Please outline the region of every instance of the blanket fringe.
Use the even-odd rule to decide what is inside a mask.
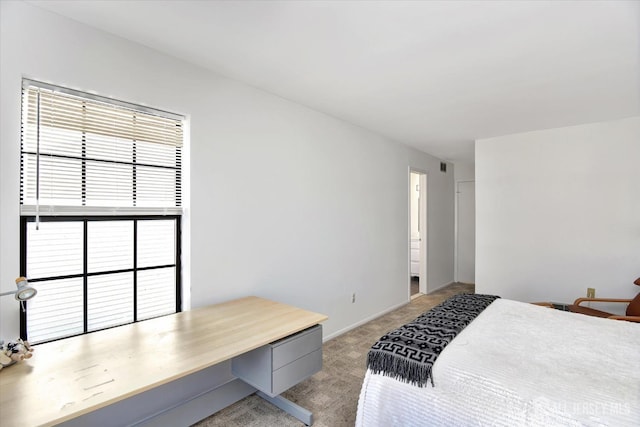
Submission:
[[[405,360],[399,359],[392,354],[373,350],[370,350],[367,356],[367,366],[373,373],[377,374],[381,373],[385,375],[419,387],[424,387],[430,382],[433,387],[432,366],[426,364]]]

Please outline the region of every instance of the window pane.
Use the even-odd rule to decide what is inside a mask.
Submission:
[[[152,143],[141,141],[136,141],[136,161],[139,163],[149,165],[156,165],[174,167],[179,165],[181,152],[179,148],[171,145]]]
[[[39,201],[40,205],[82,206],[82,160],[75,159],[59,158],[41,155],[40,162]],[[37,158],[35,154],[22,154],[23,165],[21,189],[22,193],[22,205],[35,205],[37,192]]]
[[[137,288],[138,290],[138,319],[140,320],[176,312],[176,271],[174,267],[160,269],[148,270],[138,272]]]
[[[137,262],[139,268],[152,266],[167,265],[172,265],[176,263],[175,246],[176,224],[176,220],[139,220],[138,225],[137,248]]]
[[[133,268],[133,221],[90,221],[88,225],[88,273]]]
[[[40,222],[38,231],[34,222],[27,222],[27,277],[31,279],[79,274],[83,272],[83,222]],[[41,299],[39,294],[37,299]]]
[[[88,330],[92,331],[109,327],[133,322],[133,272],[121,273],[96,276],[92,276],[88,278]]]
[[[105,206],[112,207],[133,206],[133,166],[131,165],[99,162],[95,161],[86,161],[86,206]]]
[[[175,182],[178,180],[176,176],[177,172],[173,169],[169,169],[153,167],[139,166],[136,169],[136,206],[141,207],[172,207],[181,205],[180,197],[178,197]]]
[[[54,154],[76,157],[80,157],[82,152],[82,133],[80,132],[45,126],[40,126],[40,133],[39,148],[41,155]],[[34,124],[23,129],[23,150],[34,153],[38,150],[37,128]]]
[[[83,333],[84,329],[83,304],[83,279],[79,278],[67,279],[38,282],[32,284],[38,291],[37,296],[28,301],[27,320],[28,329],[27,333],[29,341],[33,344],[40,342]]]
[[[90,134],[86,134],[86,156],[91,159],[101,159],[125,162],[131,163],[133,160],[133,141],[116,137],[117,136],[107,136],[88,133]]]

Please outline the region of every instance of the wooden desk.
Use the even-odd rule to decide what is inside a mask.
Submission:
[[[36,346],[33,358],[19,363],[0,371],[0,421],[3,425],[48,426],[68,421],[182,378],[308,328],[326,320],[327,316],[256,297],[249,297],[215,305]]]

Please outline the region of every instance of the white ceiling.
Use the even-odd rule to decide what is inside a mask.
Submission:
[[[473,140],[520,132],[621,118],[640,114],[640,2],[636,1],[423,1],[96,1],[68,1],[46,0],[31,3],[287,98],[451,161],[473,161]]]

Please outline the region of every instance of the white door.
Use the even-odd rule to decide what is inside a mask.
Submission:
[[[457,183],[457,236],[456,245],[457,251],[456,258],[457,262],[456,281],[466,283],[475,283],[475,182],[471,181],[461,181]]]

